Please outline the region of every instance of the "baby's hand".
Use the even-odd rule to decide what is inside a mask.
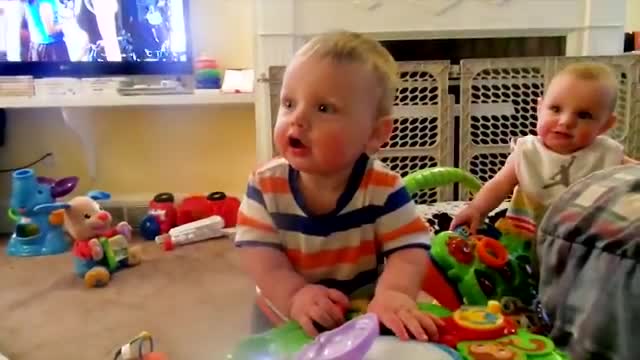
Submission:
[[[103,258],[103,250],[101,245],[98,239],[94,238],[89,241],[89,247],[90,247],[93,260],[97,261]]]
[[[328,288],[320,285],[309,284],[305,286],[296,293],[293,298],[290,312],[291,318],[298,322],[307,335],[315,337],[318,333],[318,329],[314,325],[314,323],[327,329],[331,329],[341,325],[344,321],[344,310],[348,308],[349,304],[349,300],[344,294],[337,290]]]
[[[472,206],[468,205],[455,216],[452,221],[449,230],[453,231],[457,228],[461,226],[468,226],[471,234],[475,234],[484,219],[482,215],[474,208]]]
[[[409,340],[410,334],[416,339],[420,341],[434,341],[438,339],[438,326],[442,326],[443,322],[439,319],[429,314],[420,311],[417,306],[416,302],[407,295],[399,291],[387,290],[377,291],[368,308],[368,312],[376,314],[383,325],[390,329],[397,336],[403,340]]]

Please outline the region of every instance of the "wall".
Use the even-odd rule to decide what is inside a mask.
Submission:
[[[508,36],[567,36],[566,54],[571,56],[588,55],[612,55],[621,53],[623,49],[623,35],[625,24],[625,9],[628,1],[640,0],[516,0],[501,1],[481,0],[470,1],[424,0],[256,0],[256,74],[267,74],[271,66],[285,65],[296,50],[308,36],[339,28],[369,33],[381,40],[429,39]],[[266,161],[272,156],[271,127],[271,103],[267,85],[258,86],[256,93],[256,116],[258,161]]]
[[[627,0],[626,19],[626,27],[627,31],[640,31],[640,0]]]
[[[65,126],[60,109],[26,109],[8,111],[7,145],[0,148],[0,169],[29,163],[49,151],[55,152],[56,158],[54,166],[39,165],[35,167],[38,174],[56,177],[75,175],[81,176],[80,191],[97,188],[112,192],[115,197],[130,197],[136,194],[169,191],[180,193],[220,191],[242,194],[248,174],[255,162],[255,139],[254,112],[250,106],[235,108],[199,106],[195,107],[129,107],[106,109],[86,109],[87,121],[95,121],[98,162],[97,177],[94,183],[88,178],[82,146],[76,134]],[[253,62],[253,0],[190,0],[194,55],[204,54],[217,58],[223,67],[251,67]],[[10,191],[10,175],[0,173],[0,201],[8,198]]]

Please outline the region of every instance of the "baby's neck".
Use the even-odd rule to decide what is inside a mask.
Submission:
[[[299,182],[299,187],[307,208],[312,212],[317,215],[325,214],[330,212],[335,209],[338,199],[345,189],[351,172],[351,168],[339,173],[328,175],[324,175],[300,173]]]
[[[343,192],[351,172],[351,168],[338,173],[327,175],[316,174],[300,173],[300,185],[305,188],[323,192]]]

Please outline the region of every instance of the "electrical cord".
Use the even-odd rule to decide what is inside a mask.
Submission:
[[[30,163],[20,167],[14,168],[4,169],[0,169],[0,173],[5,173],[12,172],[23,169],[31,167],[39,163],[47,158],[54,155],[53,154],[52,152],[48,152],[42,156],[38,159]]]

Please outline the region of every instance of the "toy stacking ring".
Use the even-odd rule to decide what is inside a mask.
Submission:
[[[508,251],[499,241],[483,236],[476,236],[475,239],[477,241],[476,252],[480,260],[486,265],[492,268],[502,268],[508,263]]]
[[[8,213],[8,215],[11,220],[16,222],[19,221],[20,217],[15,210],[16,209],[9,208]]]
[[[154,345],[153,340],[150,333],[143,331],[137,336],[119,349],[114,356],[114,360],[142,359],[143,360],[145,343],[149,344],[148,352],[153,352]],[[137,342],[137,355],[134,355],[134,347]]]

